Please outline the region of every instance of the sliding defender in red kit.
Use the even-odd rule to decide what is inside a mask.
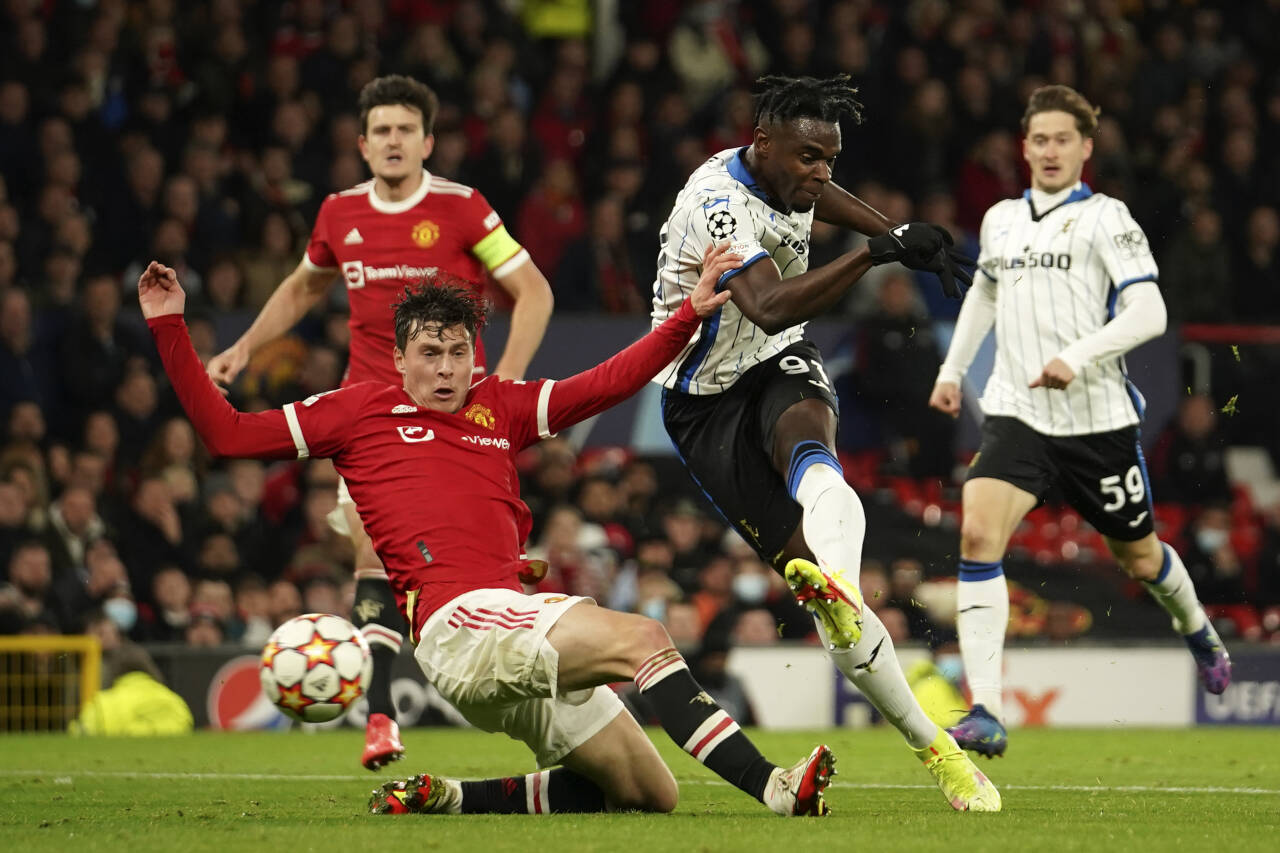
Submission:
[[[499,779],[460,782],[425,773],[378,787],[369,803],[372,812],[500,813],[591,812],[622,808],[665,812],[674,809],[679,794],[672,773],[607,684],[632,679],[649,700],[667,733],[695,758],[781,815],[826,815],[823,793],[834,771],[831,751],[822,745],[789,769],[767,762],[733,720],[697,685],[662,624],[641,615],[612,612],[576,595],[525,595],[516,577],[530,513],[519,497],[514,457],[526,447],[618,403],[641,388],[687,345],[697,327],[729,298],[714,285],[741,260],[721,247],[707,250],[702,275],[689,300],[663,324],[612,358],[567,380],[516,382],[489,377],[471,385],[475,338],[485,310],[465,288],[430,286],[408,291],[396,309],[394,358],[404,385],[364,382],[261,413],[239,413],[223,399],[195,355],[182,319],[186,297],[172,269],[153,262],[139,279],[139,300],[178,398],[214,455],[265,458],[328,456],[345,479],[408,619],[418,662],[429,681],[476,727],[524,741],[535,753],[540,772]]]

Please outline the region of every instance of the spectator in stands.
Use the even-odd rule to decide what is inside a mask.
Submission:
[[[50,556],[47,547],[37,540],[31,539],[21,543],[15,548],[8,562],[8,580],[16,595],[16,606],[24,620],[31,621],[50,618],[55,626],[61,627],[53,615],[55,602],[52,588],[53,576]]]
[[[1280,323],[1280,217],[1275,206],[1260,206],[1253,209],[1248,218],[1246,243],[1242,251],[1235,255],[1234,283],[1235,287],[1234,312],[1237,317],[1247,317],[1259,322]]]
[[[281,579],[272,583],[268,588],[268,595],[269,599],[268,608],[269,620],[273,625],[277,626],[303,613],[301,595],[296,586],[290,581]]]
[[[161,477],[149,476],[139,482],[129,505],[119,509],[118,517],[111,524],[118,532],[119,547],[125,555],[132,587],[146,591],[151,588],[153,575],[166,565],[187,566],[186,536],[179,511],[168,484]]]
[[[187,576],[178,566],[167,566],[160,569],[153,578],[150,598],[152,603],[146,612],[147,618],[144,628],[148,640],[155,642],[184,642],[187,627],[191,621],[192,586]]]
[[[82,485],[69,485],[50,506],[49,525],[44,539],[50,551],[55,575],[62,575],[85,564],[86,551],[90,545],[105,534],[106,526],[97,511],[95,494],[87,487]]]
[[[611,314],[642,314],[648,311],[648,295],[651,275],[643,272],[646,267],[632,259],[624,223],[625,212],[620,199],[606,196],[593,203],[587,234],[566,247],[560,266],[553,280],[557,305],[567,311],[601,311]]]
[[[1152,454],[1152,472],[1155,482],[1155,493],[1166,500],[1191,506],[1229,503],[1232,497],[1225,466],[1226,437],[1218,427],[1216,406],[1208,394],[1201,393],[1184,397],[1180,400],[1175,420],[1158,439]]]
[[[16,403],[29,400],[37,402],[46,413],[58,411],[59,398],[53,366],[36,334],[30,296],[23,288],[12,287],[0,293],[0,417],[6,417],[10,408]]]
[[[1165,294],[1170,321],[1197,322],[1223,322],[1231,318],[1230,250],[1223,238],[1222,216],[1215,210],[1205,205],[1192,214],[1190,224],[1180,238],[1175,240],[1160,261],[1161,287]]]
[[[1231,542],[1231,516],[1229,510],[1221,507],[1205,507],[1191,523],[1188,546],[1183,553],[1188,572],[1204,604],[1234,604],[1247,601],[1243,563]]]
[[[586,228],[584,206],[578,187],[578,180],[569,161],[561,158],[548,161],[533,189],[519,209],[517,216],[517,231],[530,255],[539,269],[556,270],[568,246],[583,234]]]
[[[916,477],[949,478],[954,464],[954,419],[929,408],[927,402],[941,359],[930,319],[920,311],[918,293],[912,280],[904,270],[885,278],[880,289],[878,310],[863,320],[858,327],[859,356],[857,360],[857,378],[860,391],[859,399],[875,413],[890,454],[889,462],[897,471]]]
[[[214,610],[209,605],[196,605],[192,607],[191,621],[185,631],[185,642],[187,646],[208,648],[222,645],[226,640],[224,625],[218,618]]]
[[[240,639],[241,644],[248,648],[261,649],[276,626],[271,621],[269,612],[270,600],[267,589],[258,575],[246,574],[237,582],[235,590],[235,609],[237,618],[245,627]],[[350,608],[344,605],[339,605],[344,608],[333,612],[341,614],[349,612]]]

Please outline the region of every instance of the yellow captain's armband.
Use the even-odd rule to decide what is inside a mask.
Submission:
[[[499,277],[522,263],[528,256],[523,248],[507,231],[504,225],[500,225],[472,247],[471,251],[495,277]]]

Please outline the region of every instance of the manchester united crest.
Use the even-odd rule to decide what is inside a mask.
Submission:
[[[465,419],[492,431],[496,425],[496,420],[491,410],[483,405],[477,403],[469,407],[464,414]]]
[[[415,244],[420,248],[428,248],[435,244],[439,238],[440,233],[439,226],[429,220],[423,220],[414,226],[411,233],[411,238]]]

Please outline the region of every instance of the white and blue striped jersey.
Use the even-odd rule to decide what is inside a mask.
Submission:
[[[1117,299],[1125,288],[1140,282],[1157,282],[1158,270],[1145,235],[1124,203],[1080,184],[1060,203],[1044,211],[1035,210],[1030,189],[1021,198],[1002,200],[988,209],[981,227],[978,272],[996,286],[995,328],[997,345],[994,368],[980,403],[984,414],[1015,417],[1046,436],[1072,436],[1112,431],[1140,423],[1145,402],[1127,378],[1123,356],[1085,365],[1065,390],[1027,387],[1049,362],[1072,343],[1096,331],[1115,316]]]
[[[702,257],[708,245],[732,241],[734,251],[743,257],[743,266],[721,277],[721,285],[755,262],[773,262],[784,280],[805,272],[808,267],[808,245],[814,213],[785,213],[770,206],[745,167],[743,148],[720,151],[694,172],[676,198],[672,212],[660,231],[660,248],[651,314],[654,329],[677,310],[694,288],[702,272]],[[803,322],[771,336],[749,321],[730,300],[711,318],[705,320],[696,338],[654,379],[666,388],[696,395],[716,394],[728,390],[745,371],[803,337]]]

